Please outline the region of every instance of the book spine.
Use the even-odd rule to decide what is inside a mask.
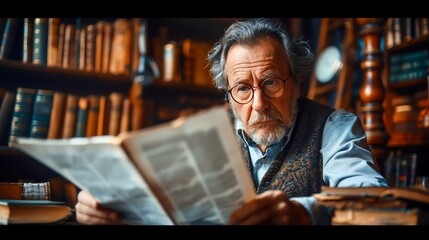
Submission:
[[[95,45],[95,71],[97,72],[101,72],[102,68],[103,60],[103,46],[104,40],[103,42],[104,32],[104,27],[105,21],[98,21],[95,26],[96,26]]]
[[[86,55],[85,57],[86,51],[86,28],[81,28],[80,31],[79,37],[79,41],[78,52],[79,50],[77,65],[78,65],[77,68],[82,71],[85,70],[85,65]]]
[[[35,96],[33,111],[30,128],[30,132],[29,137],[36,138],[40,138],[42,139],[47,138],[48,134],[49,125],[52,106],[53,96],[53,91],[38,89]]]
[[[86,42],[85,61],[85,70],[91,72],[95,71],[95,37],[96,33],[95,32],[95,28],[93,24],[91,24],[86,26]]]
[[[47,45],[48,43],[47,52],[47,66],[57,66],[57,62],[59,49],[59,31],[60,19],[58,18],[49,18],[48,27],[48,40]]]
[[[112,26],[109,22],[105,22],[103,26],[103,47],[101,72],[104,73],[108,73],[109,71],[110,57],[112,41]]]
[[[79,99],[77,112],[76,125],[76,129],[75,136],[78,137],[85,137],[86,135],[87,120],[88,112],[88,99],[85,97],[80,97]]]
[[[62,63],[62,67],[65,68],[72,68],[72,70],[74,66],[72,60],[71,52],[73,51],[75,31],[75,27],[71,24],[66,24],[65,28],[64,39],[64,47]]]
[[[99,111],[99,107],[100,103],[99,96],[94,95],[90,95],[89,97],[88,95],[89,105],[87,121],[86,136],[89,137],[96,136],[97,134],[97,127]]]
[[[18,88],[16,94],[15,103],[12,117],[12,121],[10,129],[9,140],[9,146],[16,142],[17,137],[29,137],[29,128],[31,121],[33,106],[34,101],[35,89],[23,88]]]
[[[99,136],[108,134],[108,114],[109,104],[108,104],[106,96],[100,96],[99,101],[99,112],[97,120],[97,135]]]
[[[130,121],[131,117],[130,116],[131,108],[130,99],[128,98],[124,98],[123,100],[122,107],[122,111],[120,121],[120,127],[119,132],[125,132],[129,131],[130,127]]]
[[[143,91],[142,86],[137,82],[133,82],[131,89],[130,95],[130,99],[132,107],[131,116],[131,129],[134,130],[138,130],[144,127],[144,108],[143,95],[142,97]]]
[[[2,42],[3,36],[4,31],[7,20],[7,18],[0,18],[0,43]]]
[[[31,63],[33,58],[32,59],[33,53],[32,55],[33,49],[34,27],[34,19],[32,18],[24,18],[23,35],[23,46],[22,61],[25,63]]]
[[[61,132],[63,125],[64,121],[66,96],[64,93],[59,92],[55,92],[53,95],[51,114],[49,124],[48,136],[46,137],[49,139],[61,138]]]
[[[119,132],[121,117],[122,107],[123,95],[119,93],[113,93],[109,95],[110,105],[110,111],[108,134],[111,135],[116,136]]]
[[[409,172],[408,176],[409,176],[408,186],[412,187],[413,186],[415,185],[416,181],[418,157],[416,153],[413,153],[409,155]]]
[[[65,29],[65,23],[60,23],[59,27],[58,36],[58,50],[56,64],[57,67],[61,67],[62,65],[64,53],[64,47]]]
[[[9,54],[14,43],[15,38],[16,38],[18,26],[19,24],[19,19],[17,18],[8,18],[6,21],[1,43],[0,46],[0,59],[7,59],[9,56]]]
[[[15,101],[15,93],[10,91],[7,91],[4,96],[0,107],[0,145],[7,145],[9,136],[11,123],[13,112]]]
[[[70,138],[74,136],[75,134],[75,128],[77,112],[78,98],[76,95],[69,94],[66,99],[66,108],[65,112],[64,121],[63,131],[62,138]]]
[[[110,61],[109,72],[113,74],[130,74],[131,68],[130,62],[131,60],[131,56],[130,52],[131,48],[131,28],[130,23],[128,19],[120,19],[115,20],[113,24],[113,36]]]
[[[32,53],[33,61],[31,61],[35,64],[39,64],[46,65],[47,63],[47,57],[48,35],[48,19],[46,18],[35,18],[34,23],[34,28],[33,51],[33,55]]]

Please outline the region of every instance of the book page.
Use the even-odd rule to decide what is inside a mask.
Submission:
[[[113,209],[119,212],[126,224],[172,224],[162,207],[156,199],[151,191],[120,146],[117,138],[109,136],[103,136],[101,137],[62,139],[47,139],[49,140],[35,139],[19,138],[18,143],[14,145],[72,182],[80,188],[90,193],[98,199],[103,206]]]
[[[234,135],[233,128],[225,108],[220,106],[193,115],[186,118],[181,118],[167,124],[160,125],[124,135],[124,144],[137,165],[143,173],[149,185],[155,188],[154,192],[163,200],[164,206],[173,218],[176,224],[227,224],[231,213],[256,195],[250,178],[245,167],[240,148]]]

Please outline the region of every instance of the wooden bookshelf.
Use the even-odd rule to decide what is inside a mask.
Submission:
[[[0,78],[2,82],[2,87],[13,90],[17,87],[23,87],[39,89],[45,89],[58,91],[81,95],[94,94],[106,95],[114,91],[128,94],[132,81],[131,76],[104,74],[53,67],[48,67],[39,65],[24,63],[18,61],[6,60],[0,60]]]

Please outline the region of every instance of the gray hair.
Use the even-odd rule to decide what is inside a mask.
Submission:
[[[209,53],[207,59],[210,65],[211,63],[210,73],[217,89],[221,89],[228,90],[228,83],[225,69],[226,59],[229,49],[236,44],[245,45],[256,45],[260,39],[267,37],[271,37],[278,40],[282,45],[286,54],[290,70],[293,75],[295,80],[301,85],[301,93],[306,90],[307,81],[305,81],[310,75],[313,68],[314,60],[314,56],[311,52],[308,43],[300,39],[291,39],[288,34],[279,22],[272,19],[259,18],[257,19],[250,19],[243,21],[238,21],[232,24],[225,32],[223,37],[217,42]]]

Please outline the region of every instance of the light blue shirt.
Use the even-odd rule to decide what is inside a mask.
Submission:
[[[378,186],[386,186],[388,185],[385,179],[376,169],[378,168],[370,150],[366,142],[366,135],[359,120],[355,114],[342,110],[336,110],[327,119],[323,132],[321,152],[323,160],[323,180],[326,185],[332,187],[355,187]],[[257,186],[265,173],[276,156],[286,145],[290,138],[290,132],[281,142],[267,148],[266,152],[262,153],[254,142],[245,135],[241,124],[237,121],[236,126],[237,133],[248,147],[254,171],[253,173]],[[300,203],[306,208],[312,218],[314,224],[327,224],[329,220],[320,215],[327,213],[317,205],[314,197],[308,197],[295,197],[290,199]]]

